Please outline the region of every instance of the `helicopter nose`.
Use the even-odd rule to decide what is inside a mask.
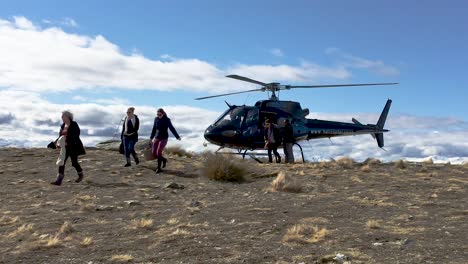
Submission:
[[[205,139],[211,142],[217,142],[217,139],[218,133],[214,133],[211,126],[209,127],[205,130],[204,135]]]

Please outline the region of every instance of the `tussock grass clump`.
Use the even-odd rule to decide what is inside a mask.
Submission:
[[[172,146],[165,148],[164,152],[170,154],[175,155],[180,157],[184,157],[191,158],[195,155],[192,153],[187,151],[181,147],[179,146]]]
[[[279,172],[277,177],[272,181],[269,189],[267,190],[275,192],[277,191],[281,192],[285,192],[298,193],[302,191],[302,187],[300,183],[295,179],[293,177],[289,176],[283,171]]]
[[[368,158],[362,163],[364,164],[372,166],[374,165],[378,165],[382,163],[379,159],[372,158]]]
[[[59,230],[59,233],[62,234],[67,235],[72,233],[76,230],[75,229],[72,224],[68,221],[65,221],[62,225]]]
[[[120,262],[130,262],[134,259],[133,258],[131,255],[127,254],[123,255],[114,255],[111,257],[111,261]]]
[[[175,218],[171,218],[169,219],[165,222],[169,225],[175,225],[179,223],[179,219]]]
[[[370,165],[369,164],[365,164],[365,165],[361,167],[361,171],[366,172],[370,172],[371,170]]]
[[[434,159],[430,158],[428,159],[427,159],[421,162],[425,165],[430,165],[434,164],[433,160]]]
[[[12,238],[17,236],[22,235],[29,232],[29,233],[33,233],[32,232],[34,225],[35,224],[23,224],[14,231],[8,234],[7,236],[8,238]]]
[[[56,236],[48,238],[47,241],[46,246],[50,248],[60,247],[62,244],[61,245],[61,241],[58,236],[57,234]]]
[[[0,219],[0,226],[3,225],[8,225],[13,224],[19,221],[19,217],[18,216],[14,217],[6,216],[2,216]]]
[[[283,237],[283,242],[290,243],[300,243],[304,244],[311,243],[315,243],[320,241],[324,239],[330,232],[325,228],[320,228],[316,226],[312,226],[304,224],[297,224],[287,230],[287,233]]]
[[[80,243],[81,246],[86,247],[90,246],[90,245],[94,244],[94,241],[92,237],[85,237]]]
[[[355,161],[348,157],[345,157],[338,159],[336,162],[337,165],[343,168],[351,168],[355,165]]]
[[[212,153],[205,153],[205,158],[201,169],[201,173],[205,176],[212,180],[222,181],[237,182],[241,182],[245,180],[246,169],[236,162],[234,158],[229,158],[223,155],[219,155]]]
[[[399,169],[406,169],[407,165],[406,161],[399,159],[401,160],[399,160],[395,162],[394,161],[394,166]]]
[[[131,224],[133,229],[148,229],[152,228],[153,224],[153,220],[151,219],[141,219],[137,220],[132,220],[132,224]]]
[[[376,220],[368,220],[366,223],[366,227],[372,229],[379,229],[380,227],[380,225],[378,221]]]

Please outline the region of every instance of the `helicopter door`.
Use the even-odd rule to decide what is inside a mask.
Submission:
[[[260,133],[258,120],[259,122],[259,112],[258,108],[252,108],[247,112],[246,117],[242,125],[243,135],[248,138],[252,138],[256,136],[256,135]]]

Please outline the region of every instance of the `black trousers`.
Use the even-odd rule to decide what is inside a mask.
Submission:
[[[76,155],[72,152],[70,152],[67,148],[65,157],[64,164],[63,166],[59,166],[58,172],[61,174],[64,174],[65,166],[66,162],[70,156],[70,158],[72,163],[72,166],[76,169],[77,173],[81,173],[82,171],[82,169],[79,163],[78,162],[78,155]]]
[[[268,147],[268,154],[269,162],[272,163],[272,152],[274,153],[276,162],[279,163],[281,158],[280,154],[278,153],[277,148],[278,146],[275,144],[269,144]]]

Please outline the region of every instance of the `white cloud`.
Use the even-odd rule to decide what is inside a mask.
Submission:
[[[222,68],[208,62],[193,58],[177,58],[167,55],[162,55],[161,60],[147,58],[137,52],[128,55],[121,51],[119,46],[109,41],[101,35],[89,36],[69,33],[57,27],[49,26],[42,29],[36,26],[25,17],[15,17],[14,22],[0,19],[0,56],[2,60],[0,67],[0,87],[4,87],[38,92],[47,91],[68,91],[81,88],[95,88],[108,87],[128,89],[145,89],[165,91],[181,90],[200,91],[211,93],[234,91],[239,90],[239,82],[225,78],[224,75],[241,73],[253,78],[261,78],[261,81],[270,82],[279,80],[292,82],[299,81],[316,82],[324,78],[344,79],[350,77],[351,73],[344,67],[328,67],[304,61],[298,65],[247,65],[241,64],[233,65]]]
[[[468,160],[468,126],[465,121],[448,118],[434,118],[395,114],[389,116],[387,128],[392,131],[385,134],[385,147],[386,151],[379,149],[374,139],[367,135],[305,141],[301,142],[308,160],[316,160],[346,156],[362,161],[368,157],[375,157],[386,161],[401,159],[420,160],[431,157],[439,161],[463,162]],[[3,101],[0,110],[0,146],[12,145],[28,147],[43,147],[49,142],[57,137],[58,129],[61,122],[60,117],[63,110],[68,109],[72,111],[82,130],[82,138],[86,145],[91,146],[101,141],[107,140],[120,135],[120,121],[125,115],[127,104],[119,104],[118,98],[111,98],[115,101],[105,105],[85,101],[75,104],[69,104],[65,105],[50,103],[40,95],[29,92],[2,90],[0,96]],[[163,106],[183,139],[180,143],[172,139],[169,144],[178,144],[187,149],[195,151],[203,151],[203,133],[207,126],[213,122],[220,113],[194,107],[179,105]],[[378,118],[378,114],[337,114],[313,113],[309,118],[350,122],[350,118],[354,116],[363,123],[375,123]],[[148,138],[154,119],[156,108],[144,105],[136,105],[136,114],[140,117],[141,123],[140,134],[141,138]]]
[[[69,110],[73,112],[76,120],[80,125],[83,142],[89,146],[114,137],[120,138],[120,129],[119,122],[124,117],[128,104],[119,104],[119,100],[112,99],[116,104],[109,102],[105,105],[87,102],[83,103],[66,105],[50,103],[38,94],[27,92],[4,90],[0,92],[0,98],[5,101],[0,107],[0,137],[2,141],[0,146],[13,145],[28,147],[42,147],[56,138],[61,121],[60,117],[63,110]],[[203,132],[210,123],[217,117],[220,113],[189,106],[162,106],[172,120],[174,125],[183,138],[184,147],[191,150],[201,150],[203,143]],[[149,138],[156,111],[154,107],[143,105],[137,105],[135,113],[140,117],[141,123],[140,138]]]
[[[281,49],[275,48],[268,51],[273,55],[277,57],[283,57],[284,55],[284,54]]]
[[[65,17],[61,23],[62,24],[66,26],[77,28],[78,26],[77,22],[74,19],[67,17],[66,18]]]
[[[371,60],[360,57],[346,53],[337,48],[329,48],[325,50],[327,54],[337,56],[340,62],[340,64],[347,68],[367,69],[376,73],[377,74],[385,76],[397,76],[401,73],[396,67],[385,64],[382,60]]]

